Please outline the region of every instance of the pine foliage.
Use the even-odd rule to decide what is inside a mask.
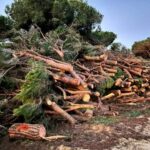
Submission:
[[[19,116],[17,117],[22,116],[23,116],[25,120],[25,122],[31,122],[32,120],[33,119],[38,115],[41,113],[41,109],[40,105],[31,103],[27,103],[20,106],[20,107],[13,110],[14,117],[15,116]]]
[[[35,101],[37,97],[38,98],[42,96],[46,93],[48,84],[47,81],[48,83],[48,75],[45,68],[41,63],[33,62],[32,65],[31,71],[29,71],[25,78],[25,81],[21,87],[20,93],[17,94],[16,98],[22,101],[22,103],[34,102],[34,99]]]
[[[96,85],[96,90],[102,94],[103,96],[105,94],[107,90],[112,88],[114,86],[115,80],[114,79],[110,77],[107,77],[103,79],[103,81],[102,79],[100,83]]]

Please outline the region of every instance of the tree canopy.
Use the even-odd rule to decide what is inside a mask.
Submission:
[[[57,28],[60,25],[69,25],[74,24],[75,28],[79,30],[91,30],[95,23],[100,23],[102,19],[102,15],[92,7],[82,0],[41,0],[15,0],[12,4],[11,6],[7,6],[6,11],[6,13],[10,15],[15,22],[16,23],[16,27],[27,29],[32,25],[30,24],[36,24],[44,30],[42,31],[46,31]]]
[[[42,0],[44,1],[39,0],[33,1],[35,0],[14,0],[14,1],[11,5],[6,7],[6,12],[14,21],[15,28],[19,29],[22,28],[28,30],[29,30],[30,26],[35,24],[41,28],[42,32],[46,33],[52,30],[54,30],[61,26],[64,27],[70,27],[76,31],[78,33],[83,36],[85,40],[94,45],[102,45],[107,46],[111,44],[115,40],[117,36],[112,32],[104,32],[99,28],[103,17],[103,15],[94,8],[91,6],[89,6],[87,2],[83,0]]]
[[[88,37],[93,45],[101,45],[108,46],[113,43],[114,40],[116,39],[117,35],[112,32],[105,31],[107,32],[101,31],[93,31],[93,33],[92,31]]]
[[[13,22],[12,21],[9,17],[6,17],[1,15],[0,18],[0,33],[5,32],[11,29],[12,27]]]
[[[146,38],[148,39],[140,41],[134,43],[132,47],[132,49],[133,53],[137,56],[141,56],[145,58],[150,58],[150,38]]]
[[[111,51],[116,52],[130,53],[131,52],[130,49],[129,49],[122,44],[118,42],[113,43],[111,45],[111,49],[110,47]]]

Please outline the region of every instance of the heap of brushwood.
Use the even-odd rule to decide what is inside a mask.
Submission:
[[[19,48],[16,50],[1,50],[1,57],[0,64],[1,68],[0,85],[0,121],[3,125],[7,124],[11,124],[21,119],[26,122],[43,123],[45,119],[51,118],[64,119],[68,121],[72,124],[74,124],[78,121],[87,119],[92,117],[95,111],[100,110],[106,111],[104,106],[110,103],[133,103],[150,101],[150,67],[149,63],[137,58],[130,54],[125,54],[117,52],[113,52],[104,50],[99,50],[102,47],[97,45],[92,54],[87,52],[92,47],[91,45],[87,48],[82,42],[79,46],[80,40],[74,36],[65,36],[64,32],[61,40],[61,36],[51,39],[43,35],[41,42],[36,41],[35,35],[29,40],[34,42],[31,48],[30,44],[24,41],[19,43]],[[73,48],[77,50],[70,53],[69,49]],[[46,48],[41,49],[41,45]],[[83,53],[86,48],[87,51]],[[53,41],[58,38],[59,40]],[[66,39],[63,42],[62,39]],[[16,45],[14,45],[15,49]],[[9,107],[9,109],[5,108]]]

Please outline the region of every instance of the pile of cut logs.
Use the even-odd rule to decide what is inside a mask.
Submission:
[[[150,66],[147,66],[142,60],[138,59],[131,55],[126,55],[118,53],[105,52],[99,56],[85,56],[79,59],[71,64],[56,60],[49,57],[44,56],[32,51],[26,50],[28,51],[20,51],[15,54],[18,58],[21,57],[31,58],[35,60],[44,62],[47,66],[47,70],[50,76],[52,76],[57,88],[62,94],[58,94],[58,99],[60,99],[62,103],[61,106],[52,100],[50,96],[47,95],[46,102],[50,109],[46,109],[45,112],[47,115],[62,116],[66,119],[72,124],[76,123],[77,120],[88,118],[92,117],[94,109],[102,108],[103,103],[113,102],[126,103],[132,103],[139,102],[150,101]],[[106,92],[107,94],[103,95],[98,91],[95,90],[95,84],[99,84],[108,77],[114,78],[114,83],[113,88],[111,88]],[[115,79],[118,67],[123,71],[123,75],[122,75]]]
[[[114,85],[116,90],[113,89],[109,94],[102,97],[101,98],[102,101],[115,99],[116,100],[122,103],[138,102],[149,101],[150,99],[150,66],[147,66],[148,63],[141,60],[131,55],[125,55],[118,53],[112,54],[114,53],[107,52],[107,54],[104,54],[99,57],[85,57],[86,62],[84,63],[88,63],[86,61],[91,61],[91,63],[94,63],[95,71],[93,72],[94,68],[92,68],[88,70],[92,70],[92,74],[96,74],[106,76],[114,77],[117,72],[117,68],[119,68],[123,71],[123,75],[114,80],[115,81]]]

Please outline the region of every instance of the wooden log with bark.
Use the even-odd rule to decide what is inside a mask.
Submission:
[[[34,140],[40,140],[44,137],[46,136],[46,130],[44,126],[43,125],[35,124],[18,123],[17,123],[15,124],[14,124],[10,127],[8,131],[10,139],[19,139],[24,138]]]
[[[47,96],[46,100],[46,104],[50,107],[56,112],[60,115],[64,117],[66,119],[73,125],[77,122],[73,117],[61,108],[54,102],[52,102]]]

